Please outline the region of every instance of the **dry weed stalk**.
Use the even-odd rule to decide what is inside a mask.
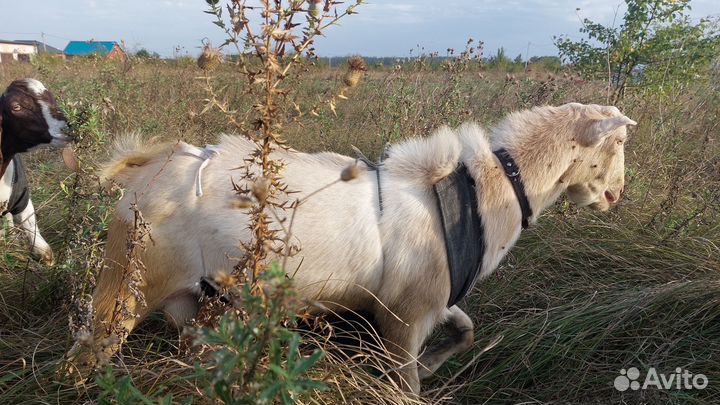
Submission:
[[[283,128],[286,123],[285,113],[289,106],[302,115],[302,110],[290,97],[293,87],[291,78],[295,79],[303,72],[302,66],[315,57],[313,45],[315,38],[345,15],[353,14],[355,9],[364,0],[357,0],[343,11],[338,9],[341,2],[334,1],[274,0],[262,0],[259,6],[251,6],[242,0],[230,0],[223,9],[217,0],[207,0],[210,9],[206,12],[216,17],[215,23],[225,31],[227,39],[221,47],[232,45],[238,51],[234,59],[237,72],[248,82],[243,95],[254,99],[252,110],[241,113],[232,108],[214,87],[213,77],[203,76],[208,94],[205,111],[216,107],[240,133],[255,143],[257,149],[242,162],[242,173],[246,184],[235,184],[234,188],[244,203],[252,196],[253,205],[249,208],[254,239],[250,242],[242,242],[242,250],[247,253],[241,258],[235,269],[238,279],[256,280],[266,267],[266,259],[269,252],[287,255],[296,250],[286,245],[288,238],[281,238],[276,230],[270,228],[269,212],[277,213],[289,207],[277,197],[290,192],[280,178],[283,162],[270,157],[276,147],[284,147]],[[259,13],[261,21],[259,29],[250,22],[250,16]],[[328,104],[334,112],[334,98]],[[228,21],[222,15],[227,11]],[[318,110],[315,105],[310,112]]]
[[[123,267],[121,288],[127,288],[130,293],[125,299],[123,294],[118,294],[111,315],[110,322],[105,327],[108,338],[98,344],[98,350],[95,354],[98,366],[106,363],[108,359],[104,354],[106,348],[114,346],[124,342],[129,330],[124,325],[124,321],[138,316],[135,307],[140,306],[146,306],[145,298],[141,289],[145,267],[140,257],[141,252],[145,250],[147,241],[152,240],[150,223],[146,222],[137,206],[137,196],[135,196],[135,202],[130,205],[133,212],[133,225],[128,231],[126,250],[127,265]]]
[[[62,239],[66,241],[63,253],[59,259],[59,266],[65,269],[66,285],[72,286],[71,304],[68,316],[69,328],[74,338],[81,346],[88,347],[93,345],[92,325],[94,312],[91,292],[94,288],[96,277],[103,265],[103,252],[105,225],[110,214],[110,203],[116,196],[112,191],[101,186],[99,178],[93,174],[96,170],[92,157],[98,155],[103,145],[96,124],[96,117],[99,111],[97,106],[78,102],[65,104],[64,109],[69,118],[71,131],[76,140],[70,152],[66,149],[63,153],[65,160],[71,159],[73,173],[70,181],[66,184],[67,179],[59,185],[68,198],[68,215],[64,220],[67,226]],[[73,267],[79,270],[73,272]]]

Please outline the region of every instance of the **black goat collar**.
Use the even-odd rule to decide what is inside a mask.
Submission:
[[[23,164],[19,154],[12,156],[13,170],[11,183],[12,187],[11,192],[5,208],[3,209],[2,216],[4,216],[9,213],[13,215],[18,215],[24,211],[27,207],[30,199],[30,193],[26,176]]]
[[[444,237],[451,284],[450,295],[447,306],[451,307],[467,295],[476,282],[481,269],[485,247],[483,226],[479,214],[477,196],[474,179],[470,176],[464,164],[460,163],[454,171],[433,186],[437,198]]]
[[[500,162],[503,169],[512,186],[521,209],[522,215],[522,228],[527,229],[529,225],[529,219],[533,214],[533,213],[526,195],[519,168],[507,150],[502,148],[493,152]]]

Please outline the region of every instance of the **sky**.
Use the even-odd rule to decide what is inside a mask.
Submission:
[[[575,39],[580,38],[579,30],[583,17],[608,25],[618,25],[625,9],[623,0],[367,0],[356,10],[360,13],[343,18],[339,25],[326,30],[327,37],[318,39],[316,49],[319,56],[345,56],[353,54],[368,56],[403,56],[416,55],[419,49],[426,53],[436,51],[445,56],[447,48],[463,49],[468,38],[484,41],[486,56],[494,54],[501,45],[510,57],[556,55],[557,51],[553,44],[553,35],[565,34]],[[212,16],[201,12],[207,8],[205,0],[36,0],[32,1],[0,0],[0,39],[45,39],[48,44],[63,49],[69,40],[123,40],[130,52],[144,48],[167,57],[186,54],[198,55],[203,37],[215,44],[221,44],[225,34],[212,23]],[[720,16],[720,0],[692,0],[690,16],[695,20],[708,15]]]

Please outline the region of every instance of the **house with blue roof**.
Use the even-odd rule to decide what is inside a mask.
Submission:
[[[126,60],[126,55],[124,51],[117,42],[111,41],[91,41],[70,41],[63,51],[67,58],[82,57],[93,56],[100,57],[108,59]]]

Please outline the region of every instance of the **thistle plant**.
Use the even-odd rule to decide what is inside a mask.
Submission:
[[[315,38],[345,15],[352,14],[361,0],[341,11],[336,1],[262,0],[259,7],[250,6],[241,0],[230,0],[223,9],[217,0],[206,0],[209,8],[206,12],[215,17],[215,24],[225,31],[227,39],[219,48],[235,50],[233,70],[246,82],[243,98],[252,99],[252,110],[241,112],[229,103],[215,84],[212,59],[220,53],[206,45],[197,64],[208,74],[202,78],[208,95],[204,112],[214,108],[220,111],[239,133],[254,143],[256,149],[239,163],[241,181],[232,184],[237,196],[234,206],[248,210],[253,239],[239,242],[243,254],[231,274],[220,275],[214,280],[230,305],[208,304],[198,319],[215,326],[198,328],[194,334],[199,345],[210,352],[198,369],[209,395],[225,403],[293,403],[311,390],[321,389],[324,385],[303,376],[322,356],[324,352],[316,350],[308,356],[300,355],[300,335],[286,328],[293,322],[295,311],[300,305],[294,302],[290,279],[286,279],[284,267],[286,260],[269,264],[269,254],[286,258],[299,250],[289,242],[293,219],[288,219],[284,211],[296,209],[302,201],[289,202],[290,192],[281,177],[283,162],[270,156],[275,149],[285,147],[284,128],[289,121],[305,115],[293,93],[298,79],[315,58],[313,44]],[[357,57],[350,71],[353,86],[357,85],[364,71],[364,62]],[[320,107],[316,104],[305,110],[315,115]],[[335,96],[325,102],[335,112]],[[250,20],[259,13],[259,27]],[[270,227],[271,220],[280,225],[280,230]],[[295,118],[288,113],[292,109]]]
[[[251,228],[255,237],[251,242],[242,242],[242,249],[245,253],[234,270],[241,280],[255,281],[265,269],[268,253],[288,254],[294,250],[282,242],[284,238],[269,227],[270,215],[281,215],[287,207],[280,196],[289,191],[280,176],[283,161],[271,158],[271,152],[278,147],[285,147],[283,129],[288,120],[286,112],[292,107],[299,117],[303,114],[302,108],[294,100],[292,83],[302,74],[304,65],[313,61],[315,57],[314,41],[317,36],[344,16],[355,13],[355,8],[364,1],[360,0],[342,10],[338,1],[262,0],[259,6],[251,6],[242,0],[230,0],[223,9],[218,0],[207,0],[209,9],[205,12],[215,17],[214,24],[225,31],[227,38],[220,48],[234,48],[237,53],[235,64],[236,71],[247,83],[244,95],[254,100],[252,110],[239,113],[222,97],[211,76],[204,77],[208,94],[205,110],[218,108],[237,129],[239,133],[255,143],[256,150],[242,162],[243,175],[248,185],[234,185],[235,191],[245,200],[251,198],[254,203],[250,208]],[[260,26],[251,23],[250,17],[259,14]],[[334,112],[334,97],[327,103]],[[317,112],[317,105],[310,108],[309,112]]]

